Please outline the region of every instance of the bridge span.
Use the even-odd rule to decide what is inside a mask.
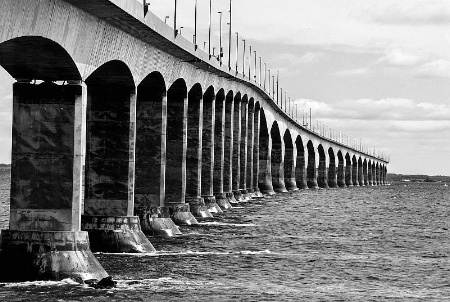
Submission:
[[[83,279],[101,279],[109,276],[90,252],[155,252],[146,235],[173,236],[180,233],[177,225],[196,225],[198,220],[230,209],[234,203],[273,194],[302,189],[384,185],[388,161],[358,148],[345,145],[337,138],[326,137],[304,127],[277,105],[265,84],[248,74],[243,75],[221,64],[180,36],[174,37],[173,30],[150,12],[144,17],[142,3],[129,0],[17,0],[0,2],[0,64],[16,81],[13,86],[13,127],[10,222],[9,229],[1,232],[0,259],[0,280],[60,279],[77,276]]]

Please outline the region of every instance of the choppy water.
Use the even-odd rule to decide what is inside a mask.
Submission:
[[[0,301],[120,301],[354,301],[450,301],[450,189],[442,184],[403,184],[386,187],[339,189],[298,192],[244,204],[221,216],[198,227],[182,228],[184,236],[171,240],[151,240],[159,252],[155,255],[105,254],[96,255],[102,264],[118,283],[117,288],[109,290],[96,290],[68,281],[7,284],[0,288]],[[5,222],[4,204],[0,224]]]

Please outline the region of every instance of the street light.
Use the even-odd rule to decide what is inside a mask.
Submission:
[[[195,0],[195,12],[194,29],[194,41],[195,51],[197,48],[197,4],[198,0]]]
[[[174,13],[174,38],[178,37],[177,36],[177,32],[178,34],[177,29],[177,0],[175,0]]]
[[[165,16],[164,20],[167,25],[167,19],[171,18],[169,17],[171,16]]]
[[[243,76],[245,79],[245,57],[246,45],[246,41],[245,39],[241,40],[243,41]]]
[[[219,29],[220,27],[219,34],[220,32],[219,43],[219,48],[220,46],[219,53],[219,61],[221,66],[222,64],[223,51],[222,44],[222,14],[223,12],[219,11],[221,12],[218,12],[220,16],[220,24]]]
[[[209,3],[209,30],[208,35],[209,51],[209,59],[211,59],[211,19],[212,15],[211,17],[212,9],[212,0],[210,0]]]
[[[147,2],[147,0],[143,0],[144,14],[144,18],[147,14],[149,9],[150,3]]]
[[[185,27],[181,26],[179,30],[179,34],[182,35],[182,29]]]
[[[229,71],[231,71],[231,49],[232,31],[232,0],[230,0],[229,18],[229,40],[228,57],[228,63]]]

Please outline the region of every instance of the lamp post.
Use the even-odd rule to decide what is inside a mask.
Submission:
[[[242,60],[243,68],[243,76],[245,79],[245,57],[246,45],[246,41],[245,39],[241,40],[243,41],[243,62]]]
[[[144,18],[147,14],[149,9],[150,3],[146,2],[149,0],[143,0],[144,14]]]
[[[257,75],[256,77],[257,71],[257,54],[255,50],[254,52],[254,64],[255,62],[254,69],[254,80],[256,84]]]
[[[219,34],[220,35],[219,40],[219,60],[221,66],[222,64],[223,51],[222,44],[222,14],[223,12],[219,11],[221,12],[218,12],[220,16]]]
[[[283,89],[281,87],[281,109],[283,109],[283,96],[282,98],[283,93]],[[278,81],[277,83],[277,91],[278,89]],[[278,95],[278,90],[277,92],[277,97]],[[286,113],[286,109],[285,107],[285,111]]]
[[[262,76],[262,60],[260,56],[259,58],[259,85],[261,88]]]
[[[174,38],[178,37],[177,36],[177,0],[175,0],[174,13]]]
[[[264,82],[263,87],[264,91],[266,90],[267,74],[267,66],[265,62],[264,64]],[[270,76],[269,77],[270,79]]]
[[[278,103],[279,95],[279,70],[277,70],[277,85],[276,89],[277,89],[276,95],[277,101]]]
[[[195,12],[194,29],[194,45],[196,51],[197,48],[197,4],[198,0],[195,0]]]
[[[179,30],[179,34],[182,35],[182,29],[185,27],[181,26]]]
[[[232,30],[232,0],[230,0],[229,18],[229,39],[228,56],[228,65],[230,72],[231,70],[231,48]]]
[[[236,74],[238,74],[238,64],[239,48],[239,35],[237,31],[236,34]]]
[[[165,16],[164,20],[167,25],[167,19],[171,18],[169,17],[171,16]]]
[[[271,78],[271,71],[269,68],[268,73],[268,92],[270,96],[271,90],[271,84],[270,86],[271,80],[270,82]]]
[[[211,17],[212,9],[212,0],[210,0],[209,3],[209,27],[208,36],[209,52],[209,57],[211,60],[211,19],[212,15]]]
[[[249,63],[248,78],[250,82],[251,76],[251,68],[252,62],[251,64],[252,60],[251,58],[252,56],[252,47],[250,44],[249,49]]]

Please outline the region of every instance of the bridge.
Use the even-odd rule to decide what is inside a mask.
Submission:
[[[388,160],[360,146],[345,144],[339,136],[327,135],[299,124],[291,112],[281,108],[275,93],[257,76],[257,69],[244,75],[225,66],[180,36],[174,36],[172,29],[150,12],[145,15],[142,3],[130,0],[17,0],[0,2],[0,64],[16,81],[13,85],[13,115],[10,226],[1,233],[0,258],[0,279],[10,281],[74,277],[99,280],[109,276],[91,252],[130,252],[153,253],[154,249],[146,235],[173,236],[180,234],[178,225],[194,225],[201,219],[230,209],[234,203],[273,194],[302,189],[384,185]]]

